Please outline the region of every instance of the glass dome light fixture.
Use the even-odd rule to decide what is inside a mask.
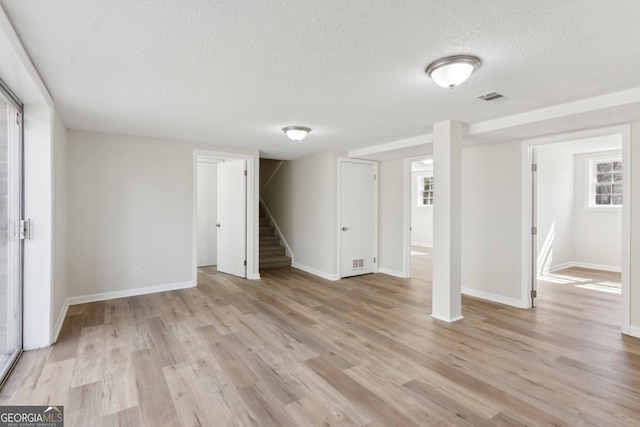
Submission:
[[[311,130],[310,128],[301,126],[288,126],[282,129],[285,134],[286,134],[288,138],[294,141],[300,141],[304,139]]]
[[[439,59],[433,62],[426,68],[425,72],[434,82],[440,86],[451,89],[465,82],[470,76],[481,64],[480,59],[474,56],[466,55],[457,55]]]

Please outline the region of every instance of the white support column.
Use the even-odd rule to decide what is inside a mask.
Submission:
[[[434,143],[433,147],[434,161],[434,191],[435,195],[433,213],[434,230],[433,235],[433,270],[432,303],[432,317],[448,322],[452,322],[462,319],[461,310],[461,180],[462,124],[455,121],[446,121],[434,124]]]

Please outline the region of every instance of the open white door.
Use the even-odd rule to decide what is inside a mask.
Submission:
[[[376,167],[374,163],[340,161],[340,242],[341,246],[340,271],[340,277],[346,277],[370,273],[374,271],[375,258],[376,214]]]
[[[218,191],[217,226],[218,233],[217,244],[217,271],[241,277],[246,277],[246,191],[245,160],[235,160],[217,164],[218,180],[217,187]]]

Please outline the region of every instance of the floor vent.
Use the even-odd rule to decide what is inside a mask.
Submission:
[[[360,269],[364,269],[364,258],[360,258],[356,259],[353,259],[352,264],[352,268],[353,270]]]
[[[506,98],[506,96],[497,92],[493,91],[477,96],[476,98],[481,100],[488,101],[495,101],[497,100]]]

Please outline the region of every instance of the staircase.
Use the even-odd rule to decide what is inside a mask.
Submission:
[[[275,230],[271,225],[263,205],[260,203],[259,216],[259,266],[260,270],[271,268],[291,266],[291,258],[285,255],[285,248],[280,243],[280,238],[275,234]]]

